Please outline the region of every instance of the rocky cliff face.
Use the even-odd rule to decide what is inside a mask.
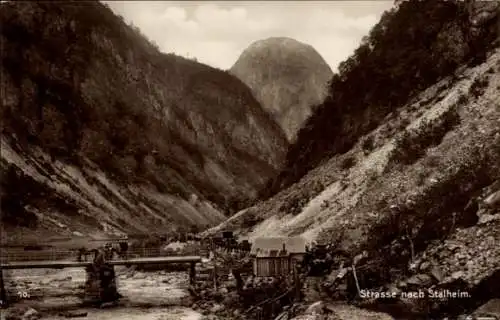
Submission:
[[[101,230],[104,223],[115,229],[147,231],[151,228],[167,228],[168,224],[202,225],[220,222],[224,212],[234,210],[255,197],[257,191],[276,173],[282,162],[287,142],[281,130],[261,107],[245,84],[230,74],[171,54],[162,54],[135,29],[128,26],[108,8],[99,2],[75,2],[60,4],[25,2],[6,2],[0,6],[1,29],[2,141],[1,165],[2,171],[2,216],[5,222],[13,225],[33,223],[65,229],[89,225]]]
[[[289,141],[294,141],[297,133],[311,113],[314,106],[322,103],[328,93],[327,84],[333,74],[329,66],[313,47],[290,38],[281,38],[277,37],[254,42],[243,52],[230,71],[250,87],[255,96],[264,108],[283,129]]]

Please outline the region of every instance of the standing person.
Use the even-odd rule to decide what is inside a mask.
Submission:
[[[129,243],[124,241],[119,243],[120,249],[120,254],[122,258],[123,259],[127,259],[128,244]]]
[[[106,259],[106,254],[105,250],[101,249],[94,249],[92,250],[94,253],[94,257],[93,264],[98,268],[103,264],[105,263]]]
[[[0,308],[2,308],[6,306],[7,302],[7,292],[6,292],[4,280],[3,275],[3,271],[4,270],[0,269]]]
[[[106,243],[105,247],[104,248],[104,260],[107,261],[112,260],[113,256],[113,248],[111,243]]]
[[[84,256],[86,261],[86,256],[87,250],[83,247],[79,249],[78,248],[78,252],[77,261],[82,263],[83,259]]]

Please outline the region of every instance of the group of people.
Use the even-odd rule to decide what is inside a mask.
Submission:
[[[87,250],[86,248],[82,247],[78,251],[77,261],[81,262],[84,261],[88,261],[89,256],[93,257],[94,262],[98,260],[98,259],[102,259],[106,261],[112,260],[115,254],[119,257],[123,259],[127,258],[128,247],[128,243],[124,241],[114,244],[110,243],[106,243],[102,248],[94,249]]]
[[[228,252],[236,251],[245,252],[250,252],[251,248],[251,244],[248,240],[244,240],[240,242],[239,242],[233,237],[229,237],[225,238],[221,237],[215,237],[208,239],[215,247],[222,249]],[[204,240],[207,241],[207,239]]]

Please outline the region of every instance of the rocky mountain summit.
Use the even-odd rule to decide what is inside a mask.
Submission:
[[[280,37],[275,37],[253,42],[240,56],[229,71],[239,78],[251,88],[253,93],[262,106],[283,129],[289,141],[295,140],[298,131],[310,115],[314,106],[322,103],[328,93],[327,85],[333,74],[329,66],[315,49],[311,46],[290,38]]]
[[[1,153],[2,185],[2,222],[10,226],[49,228],[68,234],[90,228],[95,232],[114,231],[145,232],[182,225],[200,227],[220,222],[226,214],[245,206],[281,167],[287,144],[284,134],[254,98],[248,87],[229,73],[171,54],[163,54],[142,35],[138,29],[127,25],[107,7],[98,1],[83,2],[69,1],[63,4],[9,1],[0,5],[2,51],[0,65],[2,93],[1,117],[2,121]]]

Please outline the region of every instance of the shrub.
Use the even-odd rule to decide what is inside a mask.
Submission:
[[[356,163],[356,159],[352,156],[351,156],[342,160],[341,165],[340,165],[342,169],[346,170],[352,168]]]
[[[473,83],[470,88],[470,93],[476,98],[477,98],[483,94],[485,90],[488,85],[489,81],[488,77],[478,77]]]
[[[369,183],[374,183],[377,179],[379,176],[378,172],[377,171],[373,169],[369,169],[366,173]]]
[[[468,98],[465,94],[461,94],[457,101],[457,102],[459,105],[463,105],[467,103],[468,102]]]
[[[439,158],[439,156],[433,155],[427,157],[426,162],[427,165],[432,168],[438,167],[439,163],[440,163]]]
[[[404,164],[411,164],[415,162],[425,154],[427,148],[432,146],[439,145],[447,132],[460,123],[460,117],[456,110],[453,108],[444,113],[442,117],[433,120],[422,125],[418,131],[406,131],[395,139],[395,147],[389,161]]]
[[[421,169],[417,175],[417,182],[416,182],[418,186],[420,186],[424,185],[426,180],[428,176],[428,172],[422,168]]]
[[[244,214],[243,219],[241,225],[242,228],[251,228],[253,227],[264,220],[262,217],[260,217],[256,216],[256,214],[252,212],[247,212],[249,213]]]
[[[323,191],[325,189],[325,185],[320,181],[318,180],[314,180],[310,186],[306,187],[305,193],[306,192],[308,195],[308,199],[312,198]],[[310,190],[308,193],[307,190]]]
[[[291,200],[287,200],[281,205],[279,210],[287,214],[297,215],[298,214],[302,211],[302,209],[307,202],[308,200],[300,196],[295,195],[297,196],[293,196]]]
[[[370,153],[374,148],[374,140],[373,136],[368,136],[363,140],[362,145],[361,145],[364,152],[366,154]]]
[[[403,129],[409,125],[410,124],[410,120],[407,118],[401,118],[400,121],[399,126],[402,130]]]

